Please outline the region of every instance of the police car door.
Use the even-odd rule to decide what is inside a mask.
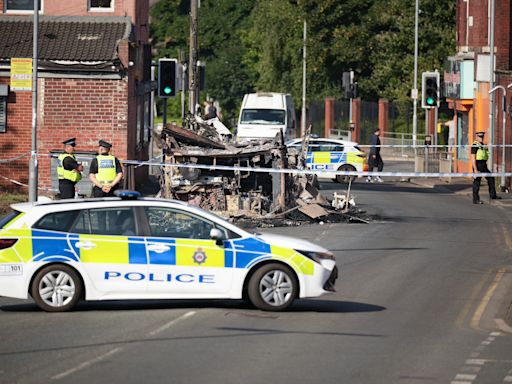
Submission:
[[[81,211],[71,231],[77,235],[77,241],[72,243],[80,257],[81,266],[85,269],[91,284],[98,293],[103,297],[131,298],[144,297],[146,291],[147,261],[144,237],[138,236],[139,229],[135,217],[135,212],[133,208],[127,205],[120,207],[110,207],[90,209],[85,209]]]
[[[187,211],[175,208],[157,207],[145,207],[150,235],[147,239],[148,267],[148,292],[153,293],[159,297],[221,297],[222,293],[226,293],[231,289],[232,267],[232,261],[231,242],[226,240],[220,245],[210,238],[210,232],[212,228],[220,228],[214,223]]]

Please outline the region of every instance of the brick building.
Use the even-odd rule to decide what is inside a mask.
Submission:
[[[45,189],[55,187],[55,180],[52,181],[50,152],[62,149],[62,139],[77,137],[77,151],[96,152],[98,139],[110,141],[113,145],[113,153],[121,159],[148,160],[151,85],[150,80],[151,53],[149,43],[148,0],[41,0],[38,35],[39,47],[38,72],[37,149],[39,161],[39,187]],[[6,86],[11,84],[11,58],[32,58],[33,22],[33,1],[23,0],[0,0],[0,111],[0,160],[13,158],[30,152],[31,146],[32,112],[32,92],[28,90],[16,90]],[[7,178],[27,184],[29,157],[24,157],[12,162],[0,164],[0,184],[9,187],[16,186]],[[147,169],[140,167],[131,181],[143,181],[147,175]]]
[[[490,143],[491,133],[489,113],[490,103],[489,96],[491,72],[490,67],[490,9],[488,0],[457,0],[457,32],[456,36],[457,52],[454,56],[448,58],[444,76],[444,89],[449,105],[455,111],[455,144],[463,145],[472,143],[475,138],[474,133],[478,131],[487,131],[486,141]],[[509,0],[495,0],[496,7],[495,16],[494,41],[495,52],[494,83],[505,88],[512,83],[512,41],[510,31],[512,21],[511,16],[512,8]],[[495,94],[495,121],[493,135],[493,144],[512,144],[512,123],[510,116],[506,116],[506,132],[503,138],[502,90],[497,90]],[[470,149],[458,147],[455,156],[455,171],[471,171]],[[502,148],[498,147],[493,150],[492,170],[501,170],[502,158]],[[512,149],[507,147],[505,155],[506,171],[511,172]],[[507,89],[507,105],[512,104],[512,89]],[[505,183],[510,187],[510,178]]]

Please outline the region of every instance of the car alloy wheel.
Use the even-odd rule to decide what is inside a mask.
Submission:
[[[257,307],[264,310],[275,311],[286,309],[294,300],[297,296],[298,288],[298,284],[295,276],[289,268],[281,264],[273,263],[264,266],[257,270],[251,278],[248,288],[249,297],[252,303]]]
[[[32,285],[32,295],[37,305],[42,309],[49,312],[57,312],[66,311],[74,307],[80,298],[82,290],[82,284],[76,272],[68,266],[62,265],[51,265],[42,269],[36,276]]]

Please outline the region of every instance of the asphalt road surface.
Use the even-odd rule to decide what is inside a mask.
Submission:
[[[315,299],[298,301],[285,313],[273,313],[256,310],[242,301],[127,301],[83,303],[72,313],[50,314],[40,312],[31,301],[0,298],[0,382],[5,383],[253,383],[458,383],[491,384],[512,382],[512,335],[501,320],[511,299],[512,220],[511,211],[492,205],[473,206],[467,197],[441,193],[404,183],[365,184],[359,182],[353,187],[358,206],[379,218],[371,224],[330,224],[268,229],[264,231],[301,237],[321,244],[335,253],[342,274],[336,285],[337,293]],[[324,183],[322,193],[329,194],[340,188],[338,184]]]

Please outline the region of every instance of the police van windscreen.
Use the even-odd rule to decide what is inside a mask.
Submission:
[[[243,109],[240,122],[242,124],[259,124],[261,125],[266,124],[270,124],[281,125],[285,124],[286,110],[266,109]]]
[[[0,218],[0,229],[4,228],[8,223],[18,216],[21,212],[14,210],[4,216]]]

